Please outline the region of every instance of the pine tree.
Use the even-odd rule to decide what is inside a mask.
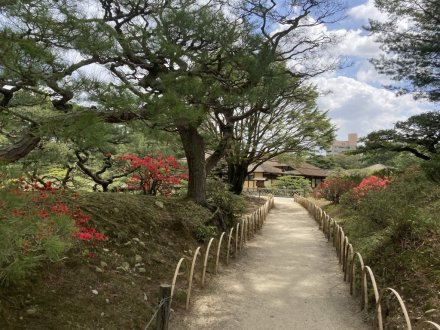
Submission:
[[[293,2],[289,8],[275,7],[272,1],[250,1],[233,8],[221,1],[213,1],[206,5],[193,0],[143,2],[130,0],[94,0],[86,2],[73,1],[29,0],[6,3],[2,8],[2,13],[9,23],[2,26],[0,36],[0,76],[1,112],[22,122],[20,133],[7,144],[0,145],[0,160],[11,162],[23,157],[37,146],[47,131],[42,128],[52,118],[44,121],[23,115],[23,109],[28,108],[29,102],[15,102],[23,92],[31,94],[34,106],[39,98],[51,99],[53,120],[73,119],[86,114],[92,114],[104,123],[121,124],[135,120],[141,120],[164,130],[176,131],[180,137],[188,163],[189,175],[188,196],[201,204],[206,204],[206,174],[223,155],[228,142],[232,137],[232,124],[253,114],[257,109],[236,116],[235,112],[244,100],[255,94],[265,78],[272,76],[278,63],[293,59],[295,64],[285,70],[302,81],[309,77],[334,67],[334,63],[317,62],[323,47],[333,43],[331,35],[307,33],[314,27],[336,18],[341,8],[336,0],[317,1],[303,0]],[[204,121],[212,115],[224,118],[227,122],[222,128],[222,135],[211,158],[205,161],[205,141],[200,128]],[[273,32],[274,27],[283,25],[282,29]],[[75,112],[75,103],[83,106]]]
[[[386,54],[377,59],[371,60],[379,72],[388,75],[397,82],[391,88],[396,90],[400,93],[414,93],[415,97],[425,98],[436,103],[440,98],[440,5],[438,0],[376,0],[375,5],[389,16],[385,22],[371,20],[367,29],[376,36]]]

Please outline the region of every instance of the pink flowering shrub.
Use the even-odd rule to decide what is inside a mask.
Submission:
[[[371,191],[375,191],[384,189],[390,182],[391,181],[387,178],[383,178],[376,176],[372,175],[372,176],[363,179],[359,185],[353,188],[354,196],[358,198],[359,199],[363,197],[368,193]]]

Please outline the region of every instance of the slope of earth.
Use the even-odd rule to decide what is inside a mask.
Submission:
[[[386,188],[370,192],[356,203],[336,205],[326,205],[323,209],[343,226],[344,230],[355,250],[361,254],[366,265],[372,268],[379,288],[391,287],[397,290],[403,299],[413,326],[418,327],[422,320],[430,320],[440,324],[440,223],[438,215],[440,211],[440,185],[416,168],[412,168],[394,178]],[[388,329],[397,329],[404,322],[400,307],[395,299],[383,303],[383,313],[386,317],[386,321]],[[370,306],[375,306],[372,295]]]
[[[87,193],[68,197],[68,202],[75,204],[92,217],[92,222],[108,236],[109,240],[92,245],[85,242],[78,242],[62,261],[45,263],[34,272],[30,283],[19,288],[0,289],[0,329],[143,329],[157,306],[157,294],[160,283],[170,282],[177,260],[198,245],[195,235],[196,228],[210,220],[211,214],[208,210],[188,201],[176,198],[163,198],[124,194]],[[263,200],[253,199],[247,201],[250,209],[257,207]]]

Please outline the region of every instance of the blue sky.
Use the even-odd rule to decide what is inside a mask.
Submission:
[[[396,97],[394,93],[382,87],[390,82],[389,78],[378,74],[367,59],[380,56],[381,51],[379,45],[362,27],[368,23],[368,18],[382,19],[386,16],[374,7],[374,0],[349,0],[346,19],[325,28],[344,36],[343,40],[331,50],[333,54],[347,57],[353,65],[349,67],[317,77],[313,81],[318,87],[323,95],[319,97],[318,102],[320,109],[328,111],[329,116],[338,129],[337,138],[346,141],[348,133],[353,132],[362,137],[374,130],[392,127],[396,121],[403,120],[415,114],[434,109],[434,105],[425,101],[416,101],[409,95]]]

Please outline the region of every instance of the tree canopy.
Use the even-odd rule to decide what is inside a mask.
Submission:
[[[440,7],[437,0],[375,0],[376,7],[388,15],[388,19],[384,21],[371,20],[367,29],[376,36],[386,54],[377,59],[372,59],[373,64],[379,72],[390,76],[396,83],[391,87],[401,93],[413,93],[417,97],[421,97],[435,102],[440,100]]]
[[[440,152],[440,112],[435,111],[413,116],[404,121],[397,122],[393,129],[374,131],[361,140],[365,145],[360,147],[357,151],[357,153],[375,150],[379,150],[399,152],[408,152],[423,160],[430,160]]]
[[[393,129],[374,131],[361,140],[365,145],[357,149],[357,153],[385,152],[404,153],[408,153],[413,155],[422,161],[422,166],[430,177],[436,181],[440,181],[439,173],[440,165],[440,112],[432,111],[413,116],[404,121],[397,122]]]
[[[257,111],[234,125],[234,138],[230,143],[225,156],[228,167],[228,181],[232,186],[232,190],[236,193],[240,194],[251,164],[255,167],[264,162],[286,153],[302,154],[318,148],[323,148],[329,145],[334,137],[334,129],[325,113],[317,109],[316,104],[317,92],[313,86],[298,86],[297,79],[280,79],[281,75],[277,81],[273,81],[267,86],[269,95],[265,97],[264,106],[268,111]],[[243,104],[242,113],[262,104]],[[219,134],[218,123],[212,121],[210,122],[218,125],[214,127],[210,127],[212,132]]]
[[[101,129],[86,129],[91,142],[105,130],[106,124],[119,125],[136,120],[150,126],[178,133],[188,162],[189,177],[188,196],[200,203],[205,203],[206,174],[224,154],[227,144],[233,137],[232,125],[258,112],[270,111],[263,106],[241,111],[241,105],[247,102],[264,104],[260,91],[279,75],[291,75],[300,85],[310,77],[335,67],[335,62],[319,62],[320,51],[335,41],[330,33],[309,33],[313,28],[323,23],[337,20],[341,7],[337,0],[314,1],[306,0],[297,1],[282,9],[270,1],[249,1],[229,4],[219,0],[202,3],[192,0],[155,1],[109,0],[73,1],[29,0],[5,3],[1,10],[2,22],[0,34],[0,112],[7,122],[15,122],[2,133],[8,139],[0,143],[0,160],[7,162],[16,161],[51,139],[58,139],[64,130],[77,135],[75,142],[87,143],[82,130],[72,129],[77,122],[96,123]],[[212,156],[205,162],[205,142],[200,130],[202,123],[213,115],[222,121],[220,138]],[[34,109],[44,107],[48,112],[41,118]],[[282,72],[279,65],[288,63]]]

